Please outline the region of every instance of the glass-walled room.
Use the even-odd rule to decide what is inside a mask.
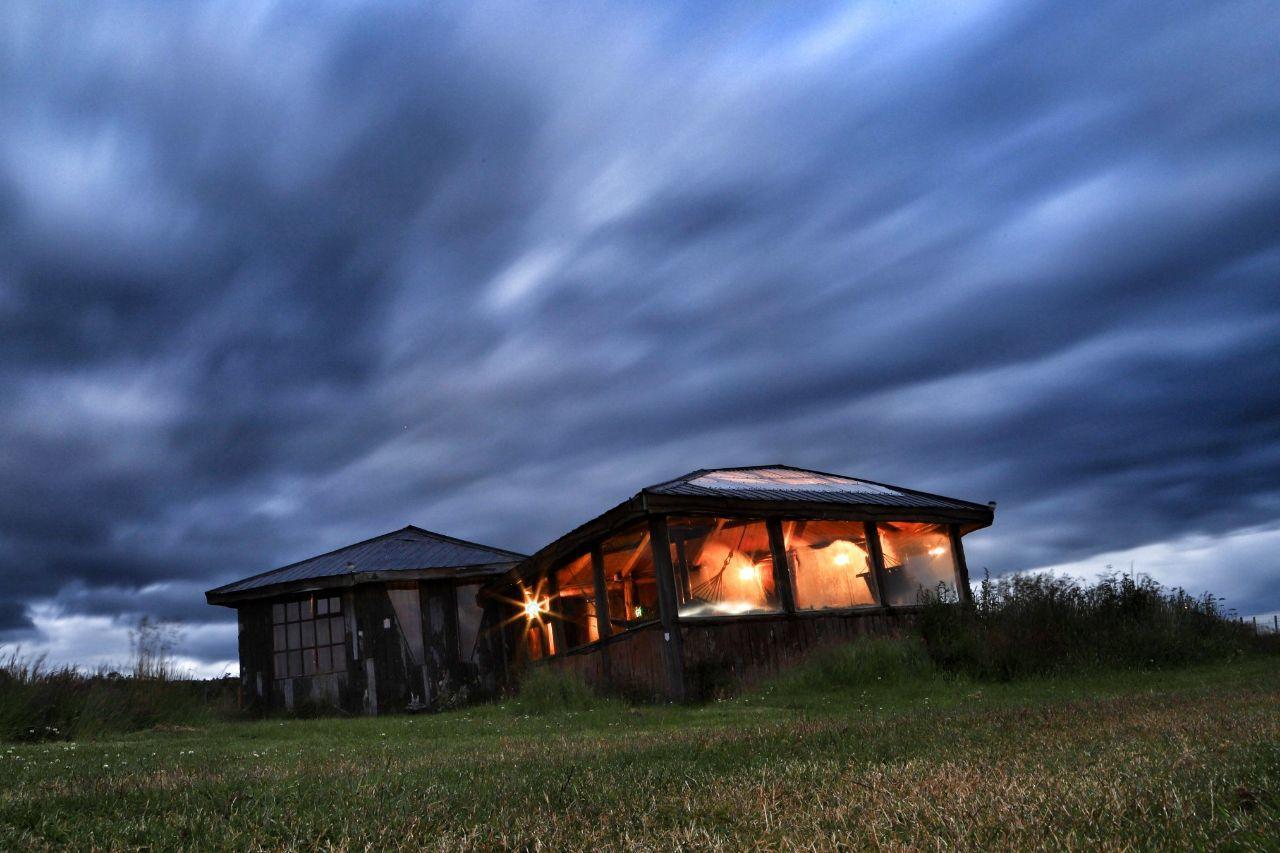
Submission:
[[[609,534],[535,578],[526,579],[523,588],[524,646],[531,659],[569,652],[660,621],[660,575],[669,569],[675,620],[698,620],[840,611],[917,605],[924,594],[953,594],[961,588],[953,545],[958,533],[951,525],[915,522],[790,518],[776,519],[690,514],[665,516],[665,526],[646,519]],[[655,531],[665,531],[665,541],[653,542]]]

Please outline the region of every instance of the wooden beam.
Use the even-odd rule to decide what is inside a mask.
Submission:
[[[879,537],[878,527],[875,522],[865,522],[865,533],[877,588],[878,603],[887,608],[893,607],[888,600],[888,592],[885,580],[886,576],[882,549]]]
[[[775,587],[783,611],[789,615],[794,615],[796,611],[789,561],[787,555],[781,520],[775,516],[766,520],[766,525],[772,558]]]
[[[659,515],[650,516],[650,543],[654,561],[659,595],[659,607],[663,636],[662,648],[669,688],[669,695],[674,701],[681,702],[685,699],[685,691],[682,640],[678,623],[678,602],[673,569],[670,558],[666,517]]]
[[[601,673],[605,689],[610,692],[613,686],[609,645],[606,641],[612,632],[605,574],[603,552],[601,544],[598,540],[591,548],[590,555],[592,564],[595,593],[595,614],[601,658]]]
[[[963,547],[959,524],[950,524],[949,531],[954,563],[958,579],[958,594],[962,602],[969,603],[973,600],[968,569]]]

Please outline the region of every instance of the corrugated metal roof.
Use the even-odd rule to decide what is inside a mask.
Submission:
[[[894,507],[958,509],[987,508],[970,502],[841,475],[831,474],[781,465],[701,470],[667,482],[647,487],[642,491],[650,494],[724,498],[752,501],[786,501],[887,506]]]
[[[489,566],[497,573],[524,559],[526,555],[452,538],[412,526],[238,581],[210,591],[214,594],[234,593],[278,584],[359,573]]]

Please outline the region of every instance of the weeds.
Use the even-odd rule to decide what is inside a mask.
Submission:
[[[203,724],[237,715],[234,679],[203,681],[185,677],[173,666],[170,654],[176,634],[166,625],[143,619],[132,633],[133,657],[124,674],[104,667],[90,674],[72,666],[48,667],[42,657],[26,657],[16,648],[0,659],[0,741],[35,741],[95,738],[163,725],[186,726]]]
[[[1212,595],[1192,596],[1181,589],[1166,589],[1149,577],[1112,573],[1091,584],[1052,574],[1017,574],[996,580],[984,576],[971,604],[958,604],[943,594],[922,596],[921,629],[930,656],[943,668],[981,678],[1004,680],[1091,668],[1160,668],[1234,659],[1255,651],[1275,650],[1274,638],[1256,636],[1252,629],[1229,618]]]

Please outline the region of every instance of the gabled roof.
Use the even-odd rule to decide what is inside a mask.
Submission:
[[[735,468],[701,469],[667,482],[645,487],[641,493],[652,495],[723,498],[748,501],[827,503],[934,509],[988,509],[984,505],[857,478],[782,465],[767,465]]]
[[[470,574],[498,574],[524,559],[525,555],[447,536],[410,525],[401,529],[225,585],[207,592],[207,598],[225,600],[239,593],[296,582],[375,573],[451,569]]]

